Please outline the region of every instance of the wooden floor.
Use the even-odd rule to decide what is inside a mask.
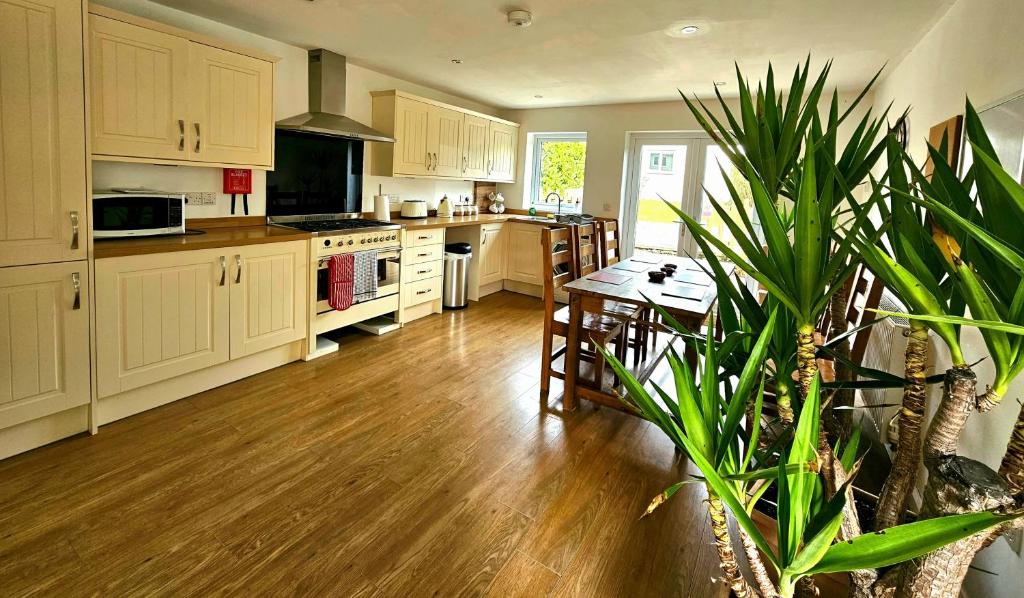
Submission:
[[[712,580],[718,573],[699,485],[689,485],[652,517],[638,520],[651,497],[686,474],[669,443],[649,424],[621,413],[585,405],[564,417],[557,404],[541,406],[538,391],[542,309],[539,300],[503,291],[463,311],[429,317],[383,337],[345,335],[340,353],[308,363],[295,363],[103,427],[98,435],[77,437],[0,462],[0,595],[108,595],[531,596],[707,596],[722,593]]]

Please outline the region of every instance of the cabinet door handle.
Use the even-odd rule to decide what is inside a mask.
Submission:
[[[432,271],[429,269],[425,270],[417,270],[417,274],[424,274],[429,273]]]
[[[467,156],[464,155],[463,158],[463,163],[462,172],[465,173],[467,169]]]
[[[488,160],[487,167],[487,171],[490,175],[493,171],[493,164],[492,160]]]
[[[419,295],[427,294],[431,292],[433,290],[431,289],[427,289],[425,290],[417,291],[416,294]]]
[[[179,138],[178,151],[185,151],[185,122],[183,119],[179,119],[178,122],[179,134]]]
[[[434,169],[436,173],[438,165],[439,164],[438,155],[437,153],[434,153]]]
[[[425,157],[425,167],[428,172],[431,168],[431,156],[430,152],[426,152]]]
[[[70,244],[70,250],[77,250],[79,247],[79,215],[77,211],[71,211],[69,214],[72,230],[72,236]]]
[[[195,145],[194,152],[199,154],[201,146],[201,142],[200,123],[195,121],[194,125],[196,137]]]
[[[425,235],[421,235],[417,237],[420,240],[428,240],[432,237]]]
[[[225,286],[226,282],[226,277],[227,271],[226,260],[225,256],[220,256],[219,258],[222,271],[219,283],[219,286]]]
[[[81,287],[80,274],[77,272],[73,272],[71,276],[74,290],[74,296],[72,308],[74,310],[79,310],[81,307]]]
[[[430,253],[419,253],[418,252],[417,257],[426,257],[430,255]]]
[[[236,255],[235,258],[237,271],[236,269],[236,275],[235,284],[240,284],[241,280],[242,272],[242,260],[240,255]]]

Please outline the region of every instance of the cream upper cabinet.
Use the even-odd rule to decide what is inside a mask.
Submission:
[[[189,42],[179,37],[97,15],[90,15],[91,42],[90,47],[92,153],[101,155],[150,157],[176,160],[190,158],[186,128],[188,124]]]
[[[505,232],[506,227],[502,224],[489,224],[481,226],[481,234],[479,276],[479,284],[484,285],[499,282],[506,277],[506,242],[507,236]]]
[[[274,124],[273,107],[273,65],[265,61],[197,43],[191,42],[188,49],[189,61],[189,109],[192,159],[197,161],[236,164],[272,165]]]
[[[475,180],[484,180],[487,176],[487,143],[490,120],[478,116],[466,114],[463,130],[463,148],[464,168],[463,172],[464,178]]]
[[[488,132],[488,180],[510,182],[514,180],[516,163],[516,153],[518,145],[518,128],[501,122],[490,121]]]
[[[0,378],[0,429],[43,417],[90,402],[88,274],[87,261],[0,268],[0,340]]]
[[[96,260],[96,310],[97,384],[99,397],[105,397],[227,361],[229,357],[229,267],[226,250],[210,249]]]
[[[0,153],[0,266],[85,259],[86,255],[86,171],[82,25],[81,3],[49,0],[0,0],[0,127],[3,143]]]
[[[541,245],[541,226],[533,224],[517,223],[509,223],[509,233],[507,251],[507,273],[506,278],[520,282],[538,285],[543,285],[543,279]]]
[[[372,92],[373,128],[394,137],[395,143],[371,143],[371,173],[376,176],[416,176],[451,179],[514,182],[518,131],[517,124],[395,90]]]
[[[396,141],[393,147],[393,174],[416,175],[428,175],[431,159],[428,148],[430,113],[430,105],[405,98],[398,98],[394,105],[393,127]],[[383,144],[373,144],[374,148]]]
[[[239,247],[230,257],[232,264],[230,292],[231,310],[230,357],[234,359],[304,338],[307,326],[307,314],[308,242],[296,241]]]
[[[461,112],[431,105],[429,114],[428,127],[428,150],[431,154],[430,175],[458,178],[462,176],[463,165],[462,141],[464,116]]]
[[[90,8],[90,56],[92,157],[103,160],[205,165],[226,165],[264,169],[273,167],[273,59],[196,34],[92,4]]]

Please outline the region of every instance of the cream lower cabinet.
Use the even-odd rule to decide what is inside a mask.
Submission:
[[[306,337],[307,319],[306,289],[309,264],[307,241],[290,242],[256,245],[239,248],[239,252],[232,255],[234,266],[230,295],[231,310],[230,355],[233,360]]]
[[[433,313],[439,313],[443,310],[441,303],[443,287],[443,263],[445,236],[445,228],[434,228],[406,231],[404,234],[401,279],[400,286],[401,297],[400,301],[399,322],[403,324]]]
[[[0,430],[90,403],[89,342],[88,267],[85,261],[30,266],[0,268],[0,393]],[[4,447],[0,447],[0,453],[8,454]]]
[[[498,223],[481,225],[480,238],[479,273],[479,285],[486,285],[500,282],[506,278],[506,250],[507,244],[506,225]]]
[[[509,231],[507,250],[507,273],[505,278],[515,281],[535,285],[544,285],[543,274],[541,239],[541,232],[543,227],[538,225],[512,222],[508,223]]]
[[[185,374],[304,338],[306,329],[306,290],[308,247],[305,241],[101,259],[96,262],[97,386],[101,398]]]

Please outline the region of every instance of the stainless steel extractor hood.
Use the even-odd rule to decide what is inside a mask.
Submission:
[[[394,143],[395,139],[345,116],[346,98],[346,57],[321,49],[315,49],[308,52],[309,98],[309,112],[284,119],[276,123],[277,128],[370,141],[389,142]]]

